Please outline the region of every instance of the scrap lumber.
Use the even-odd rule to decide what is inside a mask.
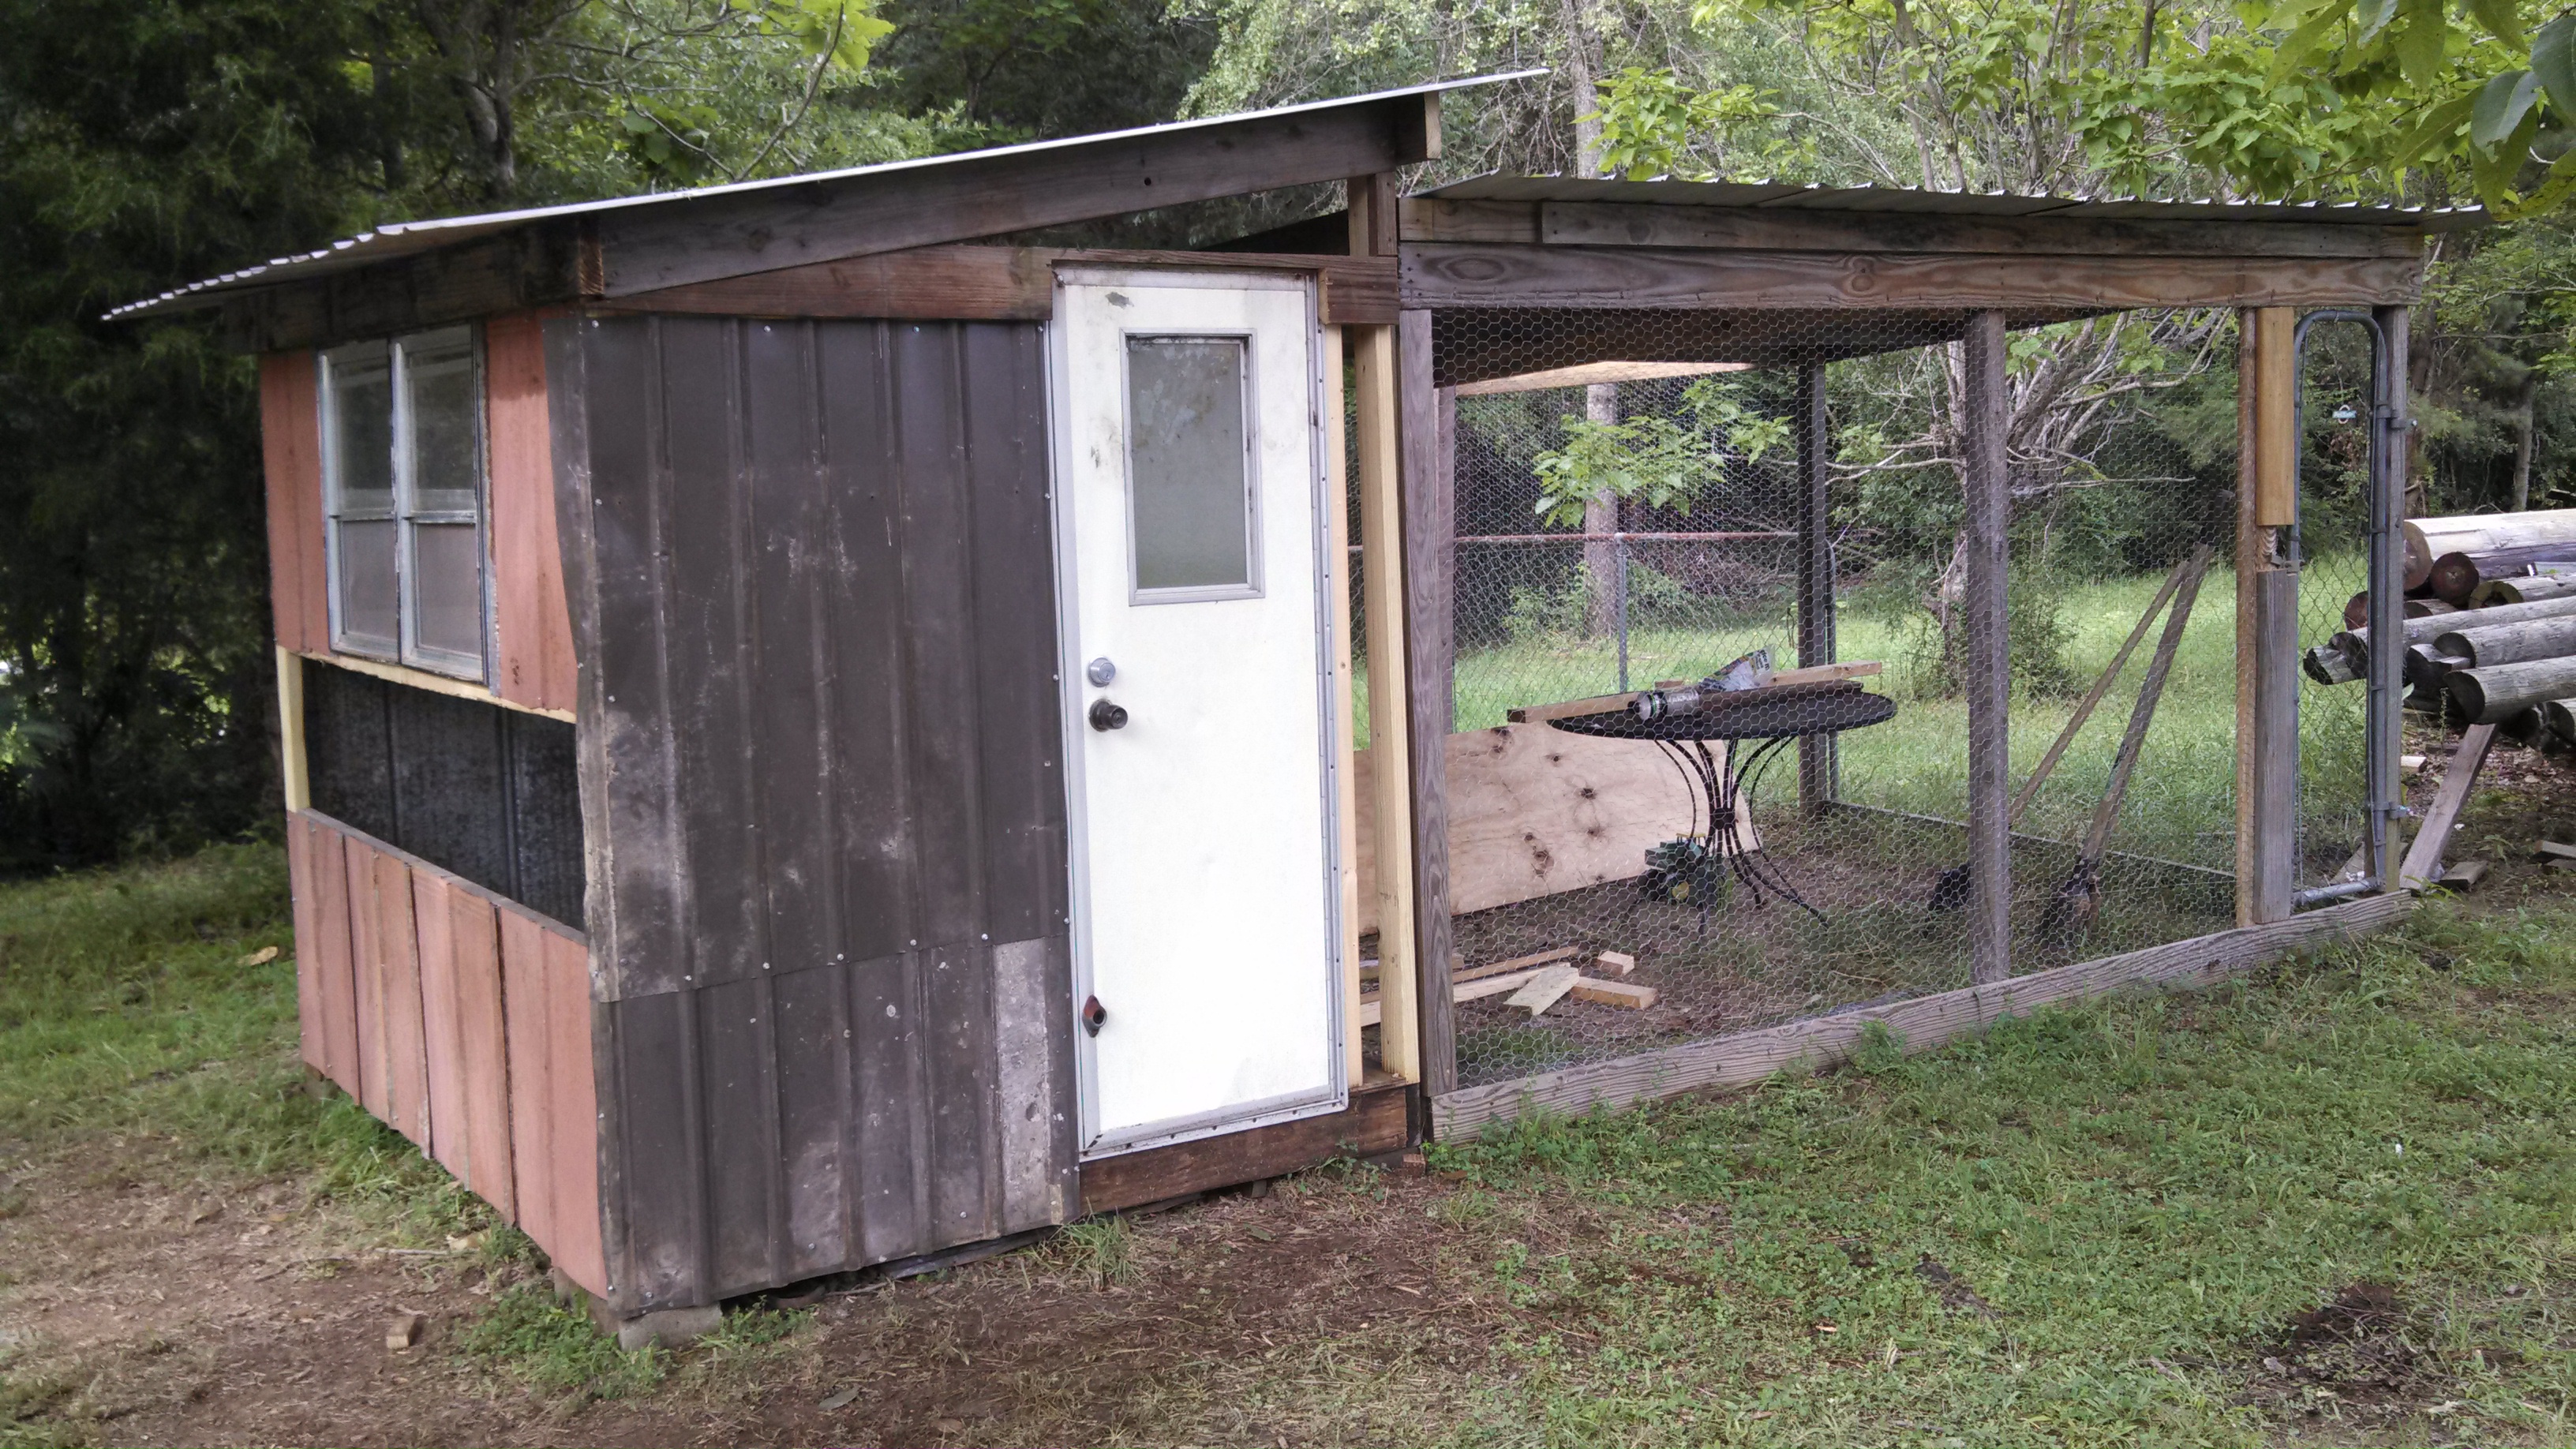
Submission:
[[[2418,892],[2440,876],[2442,858],[2449,834],[2456,828],[2477,774],[2490,751],[2496,731],[2491,723],[2473,723],[2464,733],[2453,752],[2436,796],[2424,817],[2399,871],[2400,888]]]
[[[2576,655],[2483,667],[2462,667],[2449,670],[2443,683],[2455,708],[2467,723],[2479,725],[2499,724],[2526,709],[2536,708],[2547,702],[2576,695]]]
[[[1628,692],[1508,709],[1507,720],[1512,723],[1537,723],[1555,719],[1616,712],[1630,708],[1643,691]],[[1853,661],[1776,671],[1763,690],[1829,683],[1879,675],[1883,670],[1883,661]],[[1740,691],[1749,698],[1765,697],[1760,690]]]
[[[1567,946],[1469,968],[1463,966],[1453,967],[1452,982],[1473,981],[1497,975],[1520,972],[1569,960],[1580,953],[1580,947]]]
[[[1571,991],[1581,976],[1579,969],[1571,966],[1559,965],[1539,969],[1506,1001],[1506,1005],[1526,1009],[1533,1018],[1543,1014]]]
[[[1608,969],[1618,976],[1624,977],[1632,973],[1636,966],[1635,956],[1627,953],[1611,951],[1604,951],[1597,954],[1596,963]]]
[[[2543,839],[2535,844],[2536,853],[2544,857],[2576,860],[2576,845]]]
[[[2461,862],[2446,869],[2435,883],[2446,889],[2464,893],[2476,889],[2482,882],[2490,870],[2489,862],[2482,859]]]
[[[1495,975],[1464,982],[1453,981],[1451,997],[1454,1004],[1519,990],[1538,974],[1537,970],[1526,970],[1502,975]],[[1382,1021],[1382,1002],[1380,997],[1372,992],[1360,996],[1356,1013],[1356,1024],[1360,1026],[1380,1025]]]
[[[1658,992],[1650,987],[1586,976],[1580,976],[1572,983],[1571,992],[1575,999],[1634,1010],[1642,1010],[1652,1007],[1658,998]]]

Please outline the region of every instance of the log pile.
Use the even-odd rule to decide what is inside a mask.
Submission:
[[[2403,637],[2395,641],[2410,708],[2440,715],[2453,726],[2491,725],[2508,738],[2537,742],[2549,738],[2576,748],[2576,509],[2407,520]],[[2353,596],[2344,611],[2348,629],[2307,653],[2305,671],[2321,684],[2341,684],[2366,679],[2373,647],[2367,594]]]

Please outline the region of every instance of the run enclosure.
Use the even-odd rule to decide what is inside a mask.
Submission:
[[[133,315],[212,306],[261,367],[305,1059],[457,1172],[619,1320],[1000,1240],[1079,1217],[1461,1132],[1532,1103],[1569,1111],[1830,1058],[1877,1019],[1926,1044],[2039,1000],[2211,973],[2386,920],[2395,679],[2375,679],[2360,821],[2299,805],[2297,311],[2355,309],[2382,338],[2363,514],[2331,547],[2388,583],[2404,317],[2437,214],[1494,177],[1406,198],[1397,172],[1438,156],[1440,93],[1459,84],[775,182],[397,227],[135,305]],[[2102,763],[2088,743],[2013,836],[2011,580],[2038,580],[2032,493],[2081,463],[2086,496],[2182,498],[2114,573],[2149,580],[2210,544],[2194,630],[2235,613],[2231,818],[2160,854],[2125,810],[2090,927],[2045,920]],[[1630,665],[1686,679],[1759,642],[1801,666],[1865,639],[1864,594],[1933,599],[1946,626],[1921,667],[1783,696],[1780,768],[1751,788],[1731,840],[1749,877],[1724,891],[1690,817],[1630,807],[1671,768],[1657,746],[1484,718],[1619,681],[1477,681],[1499,646],[1542,660],[1600,648],[1595,606],[1661,622]],[[2242,483],[2226,503],[2225,442],[2174,462],[2006,434],[2035,329],[2120,313],[2194,310],[2212,359],[2240,332]],[[1461,491],[1502,435],[1479,410],[1609,363],[1637,428],[1550,467],[1559,481],[1648,461],[1689,486],[1506,525],[1490,509],[1530,506],[1534,454]],[[1517,947],[1632,953],[1669,1000],[1564,1045],[1455,994]],[[1909,555],[1862,467],[1869,386],[1947,440],[1912,473]],[[1344,210],[1230,242],[1210,204],[1343,188]],[[1473,549],[1574,550],[1513,589]],[[1866,794],[1920,775],[1950,793],[1888,815]],[[1969,866],[1958,910],[1932,912],[1924,895],[1949,866]],[[1632,532],[1650,571],[1579,566]],[[1563,869],[1493,889],[1512,848]],[[1901,970],[1836,966],[1838,929]],[[1904,729],[1926,766],[1873,767]],[[1743,989],[1755,945],[1792,965]],[[2113,730],[2135,689],[2124,683],[2089,729]],[[1916,360],[1914,382],[1866,373],[1891,354]]]

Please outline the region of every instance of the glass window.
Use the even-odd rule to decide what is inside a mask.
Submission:
[[[389,657],[399,654],[395,518],[393,390],[389,347],[379,342],[334,349],[323,357],[325,460],[332,529],[330,547],[335,587],[334,648]]]
[[[1235,337],[1130,337],[1127,345],[1130,520],[1135,589],[1140,593],[1187,590],[1191,596],[1244,594],[1256,588],[1251,544],[1253,505],[1246,411],[1246,341]]]
[[[481,515],[483,468],[480,397],[472,332],[458,328],[400,339],[396,344],[401,402],[397,418],[403,445],[397,454],[404,542],[403,599],[406,663],[479,678],[484,674]]]
[[[332,559],[334,648],[480,680],[485,674],[484,474],[481,383],[474,335],[469,328],[457,328],[335,349],[323,355],[324,458]]]

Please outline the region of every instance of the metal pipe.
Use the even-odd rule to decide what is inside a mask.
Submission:
[[[1614,534],[1615,570],[1612,601],[1617,644],[1617,691],[1624,693],[1630,689],[1629,590],[1629,559],[1626,534]]]

